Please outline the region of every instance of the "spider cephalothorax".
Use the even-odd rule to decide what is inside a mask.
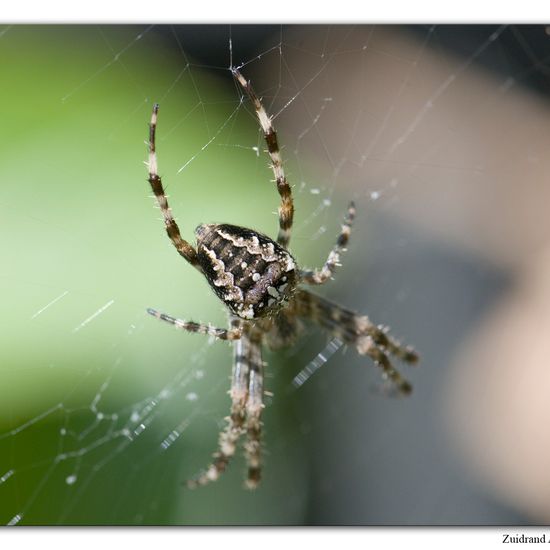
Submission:
[[[251,320],[271,314],[281,308],[292,294],[297,284],[296,264],[293,258],[285,249],[268,237],[250,229],[227,224],[202,224],[195,231],[197,242],[197,261],[210,285],[218,296],[234,314],[241,318]]]
[[[296,340],[304,321],[313,322],[363,355],[369,356],[382,371],[384,376],[403,394],[410,394],[411,386],[391,364],[389,354],[411,365],[419,359],[412,348],[402,345],[389,335],[386,327],[373,325],[368,318],[320,297],[297,285],[321,285],[330,280],[347,245],[355,213],[354,202],[350,203],[340,234],[323,267],[312,270],[300,270],[288,250],[294,214],[291,188],[285,176],[276,134],[270,119],[250,84],[237,69],[233,69],[233,75],[252,103],[265,138],[277,189],[281,199],[279,210],[279,231],[276,241],[251,229],[227,224],[202,224],[196,230],[196,248],[183,239],[170,209],[158,171],[155,140],[158,106],[154,104],[149,133],[149,181],[163,216],[167,234],[181,256],[199,271],[230,312],[230,329],[216,328],[209,325],[178,319],[148,308],[150,314],[188,332],[205,334],[217,339],[233,341],[234,350],[233,368],[230,394],[232,403],[226,427],[220,434],[218,449],[209,468],[187,483],[191,487],[206,484],[217,479],[225,469],[241,436],[247,434],[244,448],[248,471],[246,482],[248,488],[256,488],[261,478],[261,415],[263,408],[264,361],[261,354],[264,343],[274,349],[291,345]]]

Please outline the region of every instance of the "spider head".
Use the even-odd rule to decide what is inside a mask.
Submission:
[[[197,242],[197,259],[208,282],[218,297],[222,300],[232,313],[244,319],[250,320],[271,315],[286,305],[296,287],[298,280],[296,264],[291,255],[284,248],[268,237],[250,229],[226,224],[202,224],[195,231]]]

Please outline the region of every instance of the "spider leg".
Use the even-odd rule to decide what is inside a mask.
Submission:
[[[246,407],[248,395],[250,363],[249,359],[250,349],[250,340],[244,331],[241,339],[235,341],[231,388],[230,393],[232,403],[230,415],[227,419],[227,426],[220,434],[219,439],[218,450],[214,455],[214,460],[207,469],[196,477],[187,482],[188,488],[195,488],[217,480],[224,471],[235,452],[236,444],[243,433],[246,417]],[[232,325],[235,330],[242,323],[238,320],[234,318]]]
[[[338,237],[336,243],[330,253],[324,265],[321,269],[309,270],[301,270],[300,275],[303,282],[313,285],[321,285],[331,278],[337,266],[340,265],[340,254],[345,251],[349,238],[356,211],[354,201],[349,204],[346,216],[343,223],[341,232]]]
[[[222,340],[238,340],[241,336],[242,332],[240,328],[225,329],[217,328],[205,324],[182,320],[157,311],[148,307],[147,312],[158,319],[169,323],[180,329],[193,333],[197,333],[207,335]]]
[[[298,315],[316,323],[344,342],[355,347],[358,353],[362,355],[368,355],[382,370],[385,377],[392,381],[401,393],[406,394],[411,393],[412,387],[393,366],[388,356],[390,354],[407,363],[412,364],[418,362],[418,354],[409,346],[403,346],[395,339],[387,334],[386,328],[372,324],[366,316],[355,313],[327,300],[302,289],[297,292],[295,297]]]
[[[267,146],[268,153],[271,161],[271,167],[274,174],[278,192],[281,198],[281,204],[278,210],[279,218],[279,230],[277,241],[283,248],[288,248],[293,221],[294,209],[291,188],[286,178],[283,167],[282,159],[276,133],[271,121],[271,117],[267,113],[260,100],[254,91],[250,82],[245,79],[238,69],[233,68],[232,71],[235,78],[247,94],[254,106],[258,120],[262,129]]]
[[[201,269],[197,261],[197,254],[195,248],[182,238],[178,225],[173,217],[160,177],[158,174],[158,168],[155,137],[159,105],[154,103],[149,130],[149,159],[148,163],[149,175],[148,179],[164,219],[166,231],[169,237],[180,255],[200,271]]]
[[[264,407],[263,400],[263,370],[264,364],[262,360],[261,345],[261,336],[259,335],[251,340],[249,360],[249,378],[248,397],[246,405],[246,421],[247,441],[245,445],[245,453],[248,469],[247,479],[245,484],[248,489],[256,489],[261,479],[261,415]]]

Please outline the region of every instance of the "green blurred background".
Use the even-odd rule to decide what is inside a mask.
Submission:
[[[2,249],[1,289],[3,309],[0,405],[0,521],[28,524],[273,523],[300,523],[304,505],[302,451],[292,436],[292,405],[284,405],[283,379],[269,378],[268,389],[281,394],[277,409],[266,415],[270,471],[261,490],[253,494],[240,490],[244,466],[239,458],[227,474],[228,482],[191,493],[180,484],[208,463],[227,412],[231,354],[229,346],[183,335],[145,315],[148,307],[221,326],[226,323],[224,311],[203,280],[179,258],[166,237],[147,184],[145,167],[147,128],[153,101],[161,102],[158,136],[160,167],[173,209],[188,239],[196,224],[214,220],[249,225],[270,233],[276,230],[276,196],[266,158],[259,159],[253,147],[262,146],[254,118],[239,105],[240,97],[226,68],[208,72],[193,64],[167,29],[130,26],[11,26],[1,37],[3,126],[2,161],[4,182],[0,189]],[[161,443],[175,430],[184,434],[164,451]],[[277,444],[276,432],[287,434]]]

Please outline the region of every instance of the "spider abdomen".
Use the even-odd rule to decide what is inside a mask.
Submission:
[[[253,230],[228,224],[202,224],[195,231],[197,242],[197,259],[208,282],[218,296],[234,314],[245,319],[253,319],[267,315],[284,305],[296,287],[297,281],[295,261],[285,249],[268,237]]]

